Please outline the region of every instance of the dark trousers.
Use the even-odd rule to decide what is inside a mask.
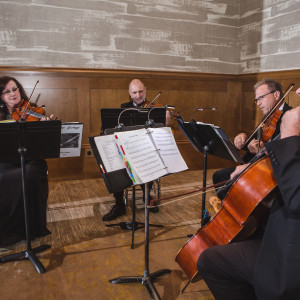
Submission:
[[[198,260],[197,267],[200,276],[206,283],[216,300],[252,300],[257,299],[253,287],[253,273],[261,240],[260,236],[251,240],[224,245],[211,247],[202,252]]]
[[[124,192],[123,190],[115,193],[114,192],[114,196],[116,200],[116,205],[120,205],[118,206],[124,205],[124,201],[123,200],[124,196]],[[145,184],[144,184],[140,185],[140,186],[143,192],[143,200],[145,203]],[[150,187],[148,191],[150,197],[150,190],[153,183],[154,182],[149,182],[148,186]]]
[[[230,167],[232,168],[226,168],[216,171],[213,175],[213,184],[216,185],[222,182],[230,179],[230,176],[233,171],[234,173],[235,167]],[[223,200],[225,197],[231,185],[227,186],[225,186],[219,189],[217,189],[217,195],[220,200]]]

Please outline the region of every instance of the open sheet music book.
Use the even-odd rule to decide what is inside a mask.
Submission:
[[[127,179],[123,178],[124,185],[128,184],[129,177],[131,184],[136,185],[152,181],[168,174],[182,171],[188,168],[179,151],[170,127],[160,127],[158,128],[144,128],[136,130],[116,132],[114,134],[95,137],[93,138],[94,144],[90,140],[95,156],[100,168],[102,175],[110,174],[115,173],[116,176],[110,178],[106,185],[109,191],[115,191],[114,182],[120,175],[122,170],[122,178],[126,169]]]

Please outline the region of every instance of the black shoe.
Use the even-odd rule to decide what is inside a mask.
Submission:
[[[126,206],[124,205],[114,205],[110,211],[102,217],[102,221],[110,221],[116,219],[118,217],[126,214]]]
[[[149,208],[149,211],[153,213],[158,213],[159,211],[159,207],[154,206],[154,207]]]

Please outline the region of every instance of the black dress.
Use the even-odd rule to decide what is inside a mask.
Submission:
[[[0,246],[6,246],[12,244],[21,240],[26,239],[24,211],[22,184],[22,176],[20,163],[1,162],[0,165]],[[47,164],[45,160],[33,160],[25,162],[26,192],[28,205],[31,239],[49,234],[50,232],[46,226],[46,210],[48,194]]]

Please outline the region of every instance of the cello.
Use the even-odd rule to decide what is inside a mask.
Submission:
[[[240,174],[232,185],[222,203],[222,207],[212,220],[198,230],[198,232],[190,238],[177,254],[175,260],[180,266],[189,278],[189,282],[195,282],[201,279],[197,270],[197,262],[199,257],[204,250],[212,246],[221,245],[246,240],[258,229],[261,224],[267,217],[275,195],[278,190],[277,183],[273,173],[271,162],[268,156],[264,156],[249,166]]]

